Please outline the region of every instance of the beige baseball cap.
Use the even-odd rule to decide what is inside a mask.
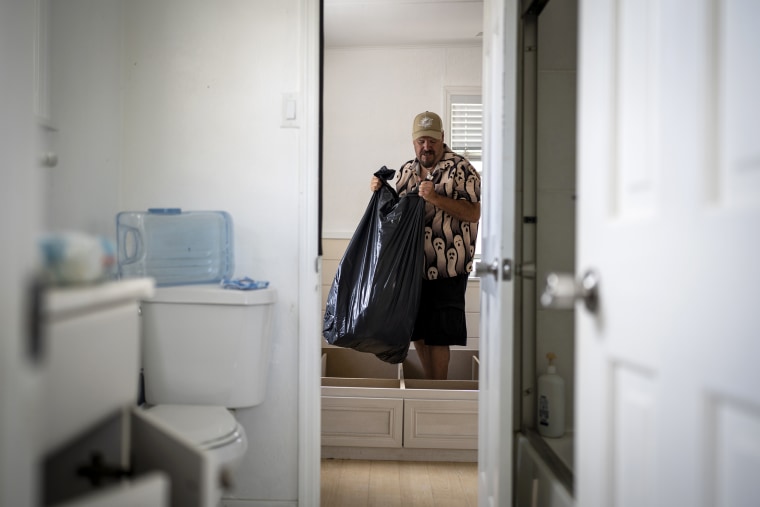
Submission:
[[[425,136],[440,140],[441,140],[443,136],[442,132],[443,130],[441,118],[437,114],[427,111],[419,114],[414,118],[413,127],[413,141]]]

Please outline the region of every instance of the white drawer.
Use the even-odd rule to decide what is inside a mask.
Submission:
[[[409,448],[468,449],[478,449],[478,402],[474,400],[441,400],[405,399],[404,404],[404,447]]]
[[[403,402],[402,398],[370,398],[338,397],[322,397],[322,445],[373,447],[402,447]]]

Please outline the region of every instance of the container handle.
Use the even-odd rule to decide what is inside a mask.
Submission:
[[[119,244],[119,257],[124,260],[120,264],[131,264],[143,256],[143,244],[139,229],[125,225],[120,231]]]

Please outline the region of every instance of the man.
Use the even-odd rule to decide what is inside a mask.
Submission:
[[[416,158],[405,163],[398,173],[396,188],[400,196],[416,188],[425,202],[425,277],[423,281],[419,308],[412,339],[421,361],[426,377],[432,379],[447,379],[451,345],[466,346],[467,335],[464,309],[467,280],[472,267],[480,215],[480,176],[467,159],[455,153],[446,145],[441,120],[437,114],[426,111],[417,115],[413,121],[412,138]],[[382,184],[378,177],[372,177],[371,190],[376,192]]]

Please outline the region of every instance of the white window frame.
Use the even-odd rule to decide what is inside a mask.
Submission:
[[[479,87],[445,87],[445,98],[446,102],[445,113],[446,135],[447,143],[452,150],[466,157],[480,173],[482,170],[482,138],[480,150],[473,152],[459,150],[455,147],[453,142],[454,134],[453,120],[454,113],[453,109],[455,104],[470,103],[476,103],[482,105],[482,89]]]

